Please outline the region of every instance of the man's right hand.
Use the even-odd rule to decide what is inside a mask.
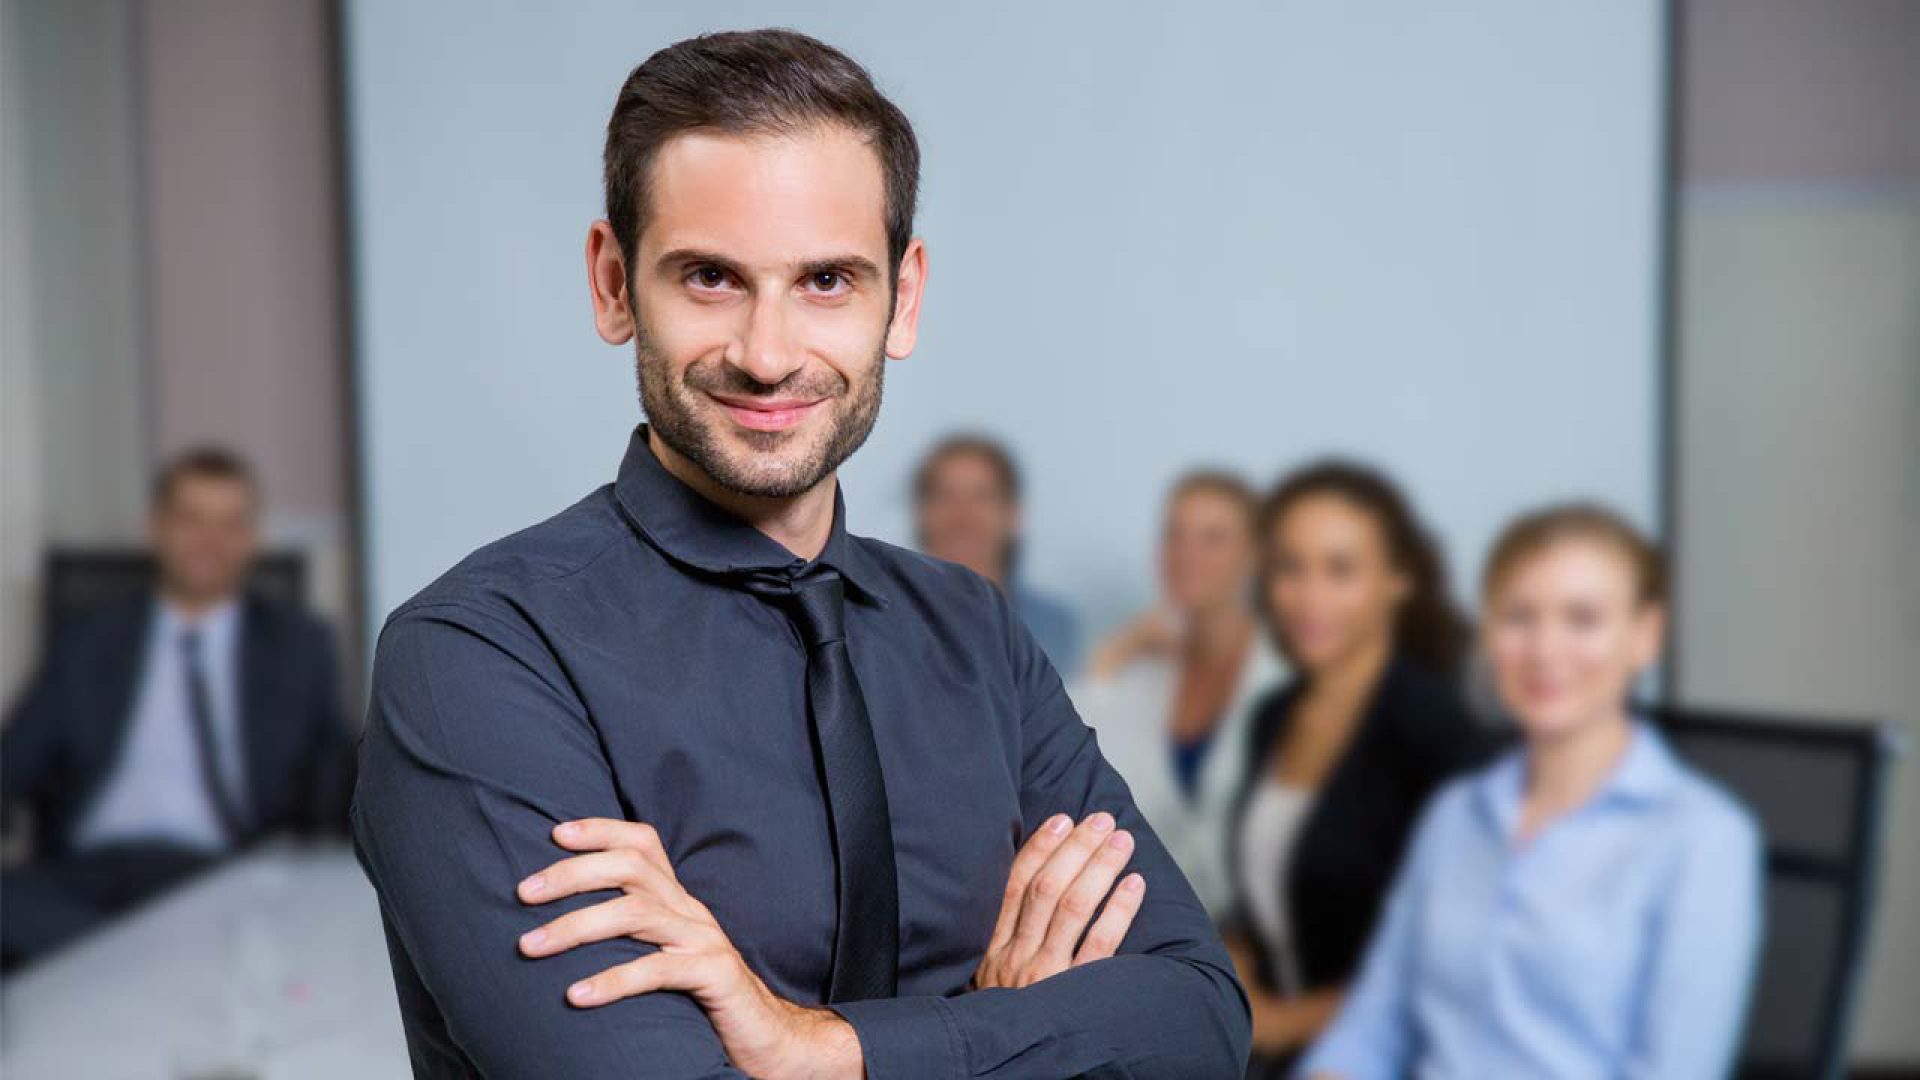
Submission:
[[[1114,818],[1104,811],[1090,815],[1075,826],[1067,814],[1055,815],[1029,838],[1013,861],[993,937],[972,981],[972,988],[1023,987],[1079,965],[1114,955],[1140,907],[1145,891],[1144,879],[1137,872],[1114,884],[1133,852],[1133,837],[1124,830],[1116,831]]]

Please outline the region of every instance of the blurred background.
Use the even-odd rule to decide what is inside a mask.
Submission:
[[[1672,563],[1674,633],[1647,695],[1670,706],[1812,726],[1913,728],[1920,704],[1920,5],[1904,0],[1592,0],[1588,2],[1069,4],[535,4],[294,0],[0,0],[0,691],[21,701],[64,619],[145,573],[156,472],[196,447],[225,447],[249,467],[266,589],[327,637],[309,693],[348,730],[359,723],[370,640],[388,611],[476,546],[556,512],[610,477],[637,413],[630,356],[593,336],[581,259],[586,224],[600,214],[599,146],[614,93],[630,68],[659,47],[705,30],[788,24],[851,52],[912,118],[925,154],[919,224],[933,267],[920,349],[892,369],[879,428],[843,473],[855,531],[915,545],[916,473],[931,447],[963,431],[1009,450],[1020,471],[1019,579],[1050,597],[1083,653],[1153,604],[1168,488],[1193,468],[1226,469],[1257,489],[1328,453],[1369,461],[1399,481],[1435,535],[1468,612],[1489,541],[1512,515],[1549,500],[1602,500],[1659,539]],[[246,1045],[255,1073],[404,1075],[405,1060],[371,897],[337,841],[321,836],[155,895],[8,973],[0,1031],[8,1075],[215,1075]],[[1825,967],[1803,1010],[1774,1022],[1864,1077],[1920,1073],[1920,763],[1894,756],[1882,797],[1856,803],[1853,783],[1755,779],[1764,820],[1838,819],[1855,855],[1798,963]],[[34,810],[8,805],[8,861],[37,859]],[[318,951],[257,911],[305,903]],[[219,1030],[187,1038],[169,1008],[217,1015]]]

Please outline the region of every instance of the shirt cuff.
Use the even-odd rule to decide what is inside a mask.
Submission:
[[[861,1046],[867,1080],[965,1080],[965,1041],[949,1003],[940,997],[919,996],[837,1003],[826,1006],[852,1025]]]

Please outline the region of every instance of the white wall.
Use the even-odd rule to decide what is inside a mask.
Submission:
[[[916,453],[952,426],[984,427],[1011,440],[1031,474],[1029,571],[1100,625],[1148,599],[1159,502],[1167,482],[1186,465],[1228,463],[1263,481],[1311,453],[1351,450],[1387,464],[1412,487],[1467,573],[1501,520],[1523,504],[1574,494],[1600,495],[1650,522],[1655,502],[1657,186],[1661,33],[1658,3],[1224,3],[1193,5],[839,3],[822,15],[779,3],[475,5],[450,2],[348,3],[348,77],[371,616],[374,621],[474,546],[557,510],[611,475],[636,410],[629,351],[604,348],[591,333],[581,254],[586,224],[598,214],[601,130],[624,74],[654,49],[701,30],[785,23],[820,35],[864,61],[915,122],[926,154],[922,217],[933,266],[921,350],[892,371],[879,429],[845,473],[856,531],[906,539],[906,478]]]

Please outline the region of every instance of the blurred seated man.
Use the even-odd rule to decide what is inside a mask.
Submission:
[[[314,617],[244,591],[258,544],[259,491],[245,462],[224,450],[200,449],[181,455],[163,469],[154,486],[148,526],[159,569],[155,593],[108,606],[52,629],[39,669],[9,714],[0,747],[0,812],[30,808],[34,833],[28,860],[0,877],[0,963],[9,969],[45,953],[266,835],[278,833],[344,834],[353,748],[339,706],[336,661],[328,632]]]
[[[1080,667],[1080,637],[1076,619],[1065,603],[1033,590],[1016,576],[1016,559],[1021,521],[1021,484],[1017,466],[1006,448],[987,437],[962,434],[943,439],[922,460],[914,479],[917,544],[924,553],[967,567],[999,586],[1060,675],[1070,678]]]

